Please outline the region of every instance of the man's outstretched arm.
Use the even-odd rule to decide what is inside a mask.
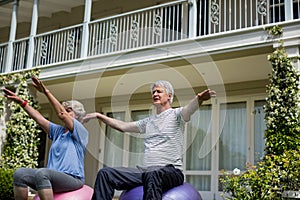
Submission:
[[[212,90],[208,89],[197,94],[187,105],[183,107],[182,112],[182,116],[185,121],[189,121],[190,120],[190,116],[195,112],[204,101],[208,100],[212,97],[214,97],[216,96],[216,92]]]

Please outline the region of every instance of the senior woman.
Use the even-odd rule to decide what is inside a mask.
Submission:
[[[86,148],[88,141],[88,132],[82,123],[82,119],[85,115],[85,111],[83,106],[80,102],[73,100],[64,102],[61,104],[38,78],[32,76],[33,85],[37,90],[45,95],[54,109],[58,117],[64,125],[58,125],[48,120],[36,110],[28,104],[27,100],[23,100],[13,92],[4,87],[3,91],[5,97],[17,103],[26,111],[28,115],[38,123],[43,130],[47,133],[49,138],[52,142],[49,153],[47,167],[45,168],[34,169],[30,168],[20,168],[15,171],[14,176],[14,196],[16,200],[28,199],[28,187],[37,190],[40,199],[44,200],[53,199],[53,193],[60,192],[65,192],[80,189],[84,184],[84,159]]]

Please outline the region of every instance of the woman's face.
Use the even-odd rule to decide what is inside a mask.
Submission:
[[[75,113],[71,107],[69,107],[65,108],[66,111],[71,117],[76,119],[77,117]]]

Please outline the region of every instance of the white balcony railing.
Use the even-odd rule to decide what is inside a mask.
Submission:
[[[0,45],[0,72],[4,72],[5,71],[4,67],[6,62],[6,58],[7,52],[8,44],[4,44]]]
[[[12,66],[12,71],[20,70],[25,69],[25,65],[27,57],[28,47],[29,39],[27,38],[23,38],[25,39],[18,40],[13,43],[13,56],[12,61],[13,59]]]
[[[246,28],[274,23],[279,22],[287,21],[295,19],[299,19],[300,13],[300,0],[293,0],[289,1],[283,0],[212,0],[208,1],[204,0],[198,0],[197,6],[198,16],[197,20],[198,24],[197,28],[197,34],[198,36],[224,32]],[[289,2],[290,4],[286,3]]]
[[[33,44],[33,56],[28,56],[30,53],[29,49],[30,43],[28,38],[23,39],[13,42],[11,56],[9,59],[9,44],[4,44],[0,45],[0,73],[26,69],[36,66],[53,64],[82,58],[82,56],[88,57],[129,50],[177,41],[187,38],[195,37],[195,38],[218,33],[226,32],[258,26],[299,19],[300,13],[300,0],[180,0],[177,1],[106,18],[93,21],[88,24],[88,34],[84,34],[84,26],[81,24],[74,26],[41,34],[34,36]],[[82,47],[83,41],[88,41],[87,49]],[[11,66],[7,66],[7,63],[11,63]],[[11,62],[6,62],[11,58]],[[26,65],[32,63],[30,67]],[[89,38],[83,38],[85,36]]]
[[[89,39],[89,46],[88,55],[90,56],[126,50],[158,44],[173,41],[180,40],[187,37],[186,36],[187,31],[182,24],[188,24],[187,11],[187,6],[183,6],[185,1],[177,1],[179,2],[166,4],[132,12],[108,18],[95,21],[90,24],[89,29],[90,36]]]
[[[79,25],[44,34],[37,35],[35,38],[35,50],[34,57],[33,66],[44,65],[61,62],[76,59],[80,57],[81,49],[82,29],[82,25],[77,26]]]

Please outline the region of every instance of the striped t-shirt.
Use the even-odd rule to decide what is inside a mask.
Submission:
[[[181,115],[181,108],[171,108],[159,114],[150,116],[150,117],[137,121],[137,125],[140,131],[140,133],[144,133],[144,144],[145,148],[144,152],[143,167],[158,166],[164,166],[168,164],[173,164],[177,168],[182,169],[183,142],[184,125],[184,121]]]

